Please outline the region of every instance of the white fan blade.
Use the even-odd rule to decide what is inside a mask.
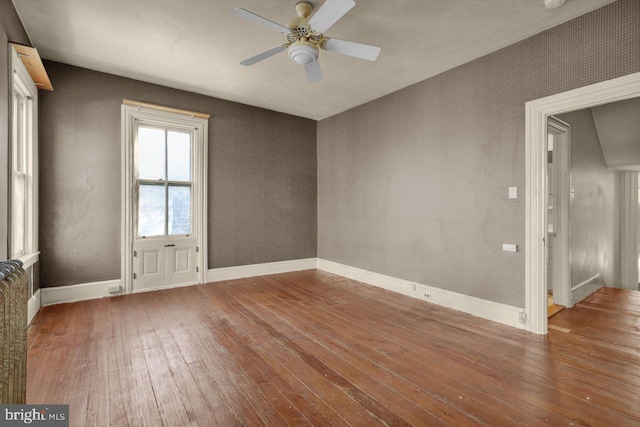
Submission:
[[[335,53],[372,61],[376,60],[381,50],[379,47],[364,44],[360,43],[331,38],[326,41],[324,48],[328,51]]]
[[[241,65],[250,66],[256,63],[275,55],[287,49],[285,45],[280,45],[273,48],[240,62]]]
[[[305,64],[305,70],[308,81],[312,83],[322,80],[323,77],[319,62],[316,60],[308,64]]]
[[[310,27],[314,30],[323,33],[336,23],[340,18],[346,14],[349,10],[355,6],[355,0],[327,0],[321,7],[311,18],[309,22]]]
[[[235,8],[231,10],[231,14],[232,13],[243,18],[247,20],[261,25],[267,28],[272,29],[285,34],[289,33],[290,29],[246,10],[241,8]]]

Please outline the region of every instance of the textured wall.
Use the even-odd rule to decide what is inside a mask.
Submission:
[[[316,199],[316,122],[283,114],[62,64],[47,61],[45,65],[52,81],[55,91],[40,94],[40,237],[42,285],[48,287],[115,279],[120,277],[120,106],[124,98],[204,112],[212,115],[209,125],[209,181],[208,220],[209,268],[316,257]]]
[[[524,148],[525,102],[634,72],[640,71],[640,1],[621,0],[474,61],[369,103],[320,122],[318,132],[318,171],[319,177],[318,256],[332,261],[522,308],[524,304],[524,207],[525,159]],[[522,249],[517,254],[501,252],[501,243],[516,243]],[[507,199],[508,186],[518,186],[519,200]]]
[[[574,194],[570,204],[571,256],[571,285],[576,285],[598,274],[603,274],[605,285],[621,287],[621,241],[620,237],[621,211],[621,185],[620,172],[608,168],[605,162],[600,141],[591,110],[586,109],[557,116],[571,125],[571,177]]]
[[[0,171],[5,171],[0,174],[0,260],[6,260],[8,251],[8,208],[9,204],[8,195],[8,178],[9,116],[9,78],[8,74],[9,66],[9,51],[7,43],[12,42],[29,45],[30,41],[11,1],[7,0],[0,0]]]

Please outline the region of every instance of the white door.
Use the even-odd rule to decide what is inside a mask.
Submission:
[[[195,233],[193,221],[197,194],[194,190],[194,131],[138,122],[134,130],[134,173],[133,228],[133,275],[132,292],[198,283],[198,268],[197,263],[198,237]]]
[[[557,165],[554,161],[554,132],[549,132],[547,136],[548,145],[547,156],[547,203],[547,230],[548,234],[547,239],[547,290],[550,295],[553,295],[554,273],[554,262],[553,249],[557,234],[557,229],[556,225],[557,219],[557,208],[555,204],[557,195],[556,187],[557,179]]]

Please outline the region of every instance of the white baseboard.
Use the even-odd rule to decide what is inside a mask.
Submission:
[[[41,306],[41,290],[39,289],[29,298],[27,307],[28,319],[27,325],[29,325],[39,310]]]
[[[604,278],[601,274],[597,274],[592,277],[572,287],[572,305],[577,303],[583,300],[596,291],[602,287],[605,286],[604,282]]]
[[[269,274],[273,274],[317,268],[317,258],[305,259],[232,267],[209,270],[207,274],[208,282],[228,280]],[[108,289],[114,285],[122,287],[121,279],[112,280],[41,289],[40,300],[41,305],[44,306],[113,296],[122,294],[111,294]],[[134,293],[153,291],[178,287],[195,285],[198,283],[184,283],[186,284],[164,286],[134,291]]]
[[[304,259],[212,269],[208,271],[207,276],[208,282],[238,279],[272,274],[276,274],[317,268],[338,275],[432,303],[520,329],[524,329],[524,324],[520,321],[523,309],[441,289],[356,268],[317,258]],[[113,285],[122,286],[121,279],[51,288],[42,288],[39,292],[41,306],[113,296],[108,290]],[[30,302],[30,311],[37,312],[36,302]],[[159,288],[144,290],[140,292],[171,288],[176,286],[168,286]]]
[[[113,285],[122,286],[122,282],[120,279],[112,280],[89,283],[65,286],[45,288],[41,288],[41,306],[47,306],[57,304],[115,296],[121,294],[110,294],[109,289]]]
[[[208,270],[207,281],[212,282],[245,278],[272,274],[276,274],[317,268],[318,262],[317,258],[310,258],[306,259],[292,260],[268,263],[256,264],[212,269]]]
[[[467,313],[474,316],[500,323],[520,329],[524,329],[525,325],[521,321],[521,315],[525,310],[519,308],[478,298],[433,287],[364,270],[321,259],[318,259],[318,269],[372,285],[452,309]]]

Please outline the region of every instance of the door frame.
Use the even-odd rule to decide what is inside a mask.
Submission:
[[[548,116],[587,108],[640,96],[640,72],[531,101],[525,104],[525,330],[539,334],[546,334],[548,330],[547,313],[546,256],[545,239],[547,232],[547,217],[546,171],[547,147],[546,140]]]
[[[208,115],[201,115],[195,116],[193,112],[177,110],[166,107],[143,104],[137,105],[133,102],[126,100],[121,107],[121,277],[124,293],[128,294],[132,293],[133,270],[134,202],[134,155],[133,132],[138,122],[153,123],[163,126],[186,126],[194,129],[193,154],[194,161],[193,166],[194,182],[193,186],[194,200],[194,229],[197,234],[198,246],[197,256],[198,274],[198,284],[206,283],[208,269],[207,230],[207,185],[208,151]]]
[[[570,218],[570,197],[572,185],[571,180],[571,125],[553,116],[548,116],[548,128],[552,127],[559,135],[559,143],[554,142],[553,153],[554,161],[557,168],[557,185],[558,189],[554,203],[557,213],[556,218],[557,224],[554,224],[560,232],[559,238],[555,239],[553,253],[554,263],[553,286],[553,303],[567,307],[572,307],[571,276],[571,258],[570,243],[571,239]]]

